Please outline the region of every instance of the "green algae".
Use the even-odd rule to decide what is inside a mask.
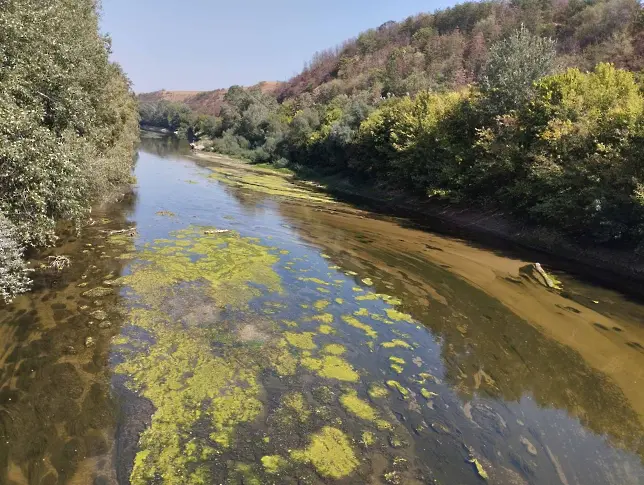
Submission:
[[[369,286],[373,286],[374,283],[373,282],[371,278],[365,278],[361,280],[365,285]]]
[[[339,479],[349,475],[356,469],[359,463],[351,446],[349,438],[340,430],[334,427],[326,426],[319,432],[312,436],[308,447],[302,450],[295,450],[291,452],[292,458],[296,461],[306,463],[311,463],[316,470],[321,476],[335,479]]]
[[[298,359],[289,351],[287,342],[285,339],[281,339],[272,351],[267,354],[268,360],[270,364],[280,376],[287,376],[294,375],[296,371],[298,363]]]
[[[365,308],[361,308],[353,313],[356,316],[367,316],[369,315],[369,311]]]
[[[387,383],[386,384],[390,389],[398,391],[400,395],[403,399],[407,399],[410,395],[410,391],[399,383],[398,381],[393,380],[389,380],[385,382]]]
[[[298,280],[305,282],[310,282],[323,286],[328,286],[331,284],[327,282],[318,278],[312,277],[298,277]]]
[[[318,327],[318,332],[322,334],[329,335],[335,333],[335,329],[331,326],[327,324],[323,324]]]
[[[330,303],[328,300],[317,300],[317,301],[313,303],[313,306],[316,310],[321,311],[322,311],[331,304]]]
[[[119,283],[128,286],[136,295],[139,306],[129,311],[128,318],[132,326],[142,329],[147,337],[140,341],[140,352],[120,352],[124,360],[115,369],[128,377],[127,386],[151,402],[155,409],[149,427],[141,433],[130,481],[134,485],[142,485],[161,479],[168,485],[211,483],[206,465],[219,450],[233,446],[238,427],[256,420],[264,409],[260,399],[261,387],[257,380],[261,368],[256,362],[256,346],[227,346],[214,353],[212,346],[212,329],[199,325],[185,325],[170,313],[163,312],[178,304],[190,307],[192,301],[213,308],[224,305],[236,308],[245,308],[250,300],[266,291],[281,292],[281,280],[273,268],[279,257],[254,241],[231,232],[224,233],[191,227],[171,234],[177,239],[155,240],[135,255],[129,274],[119,279]],[[297,360],[289,351],[286,339],[271,345],[265,361],[277,370],[287,374],[296,372]],[[209,436],[196,437],[194,430],[205,425],[209,426]]]
[[[332,314],[328,313],[323,313],[325,314],[316,315],[312,317],[311,316],[311,320],[321,322],[328,325],[332,323],[333,323],[334,318]]]
[[[399,339],[394,339],[391,341],[382,343],[381,346],[384,348],[395,348],[397,347],[409,349],[413,347],[407,342],[403,340]]]
[[[391,369],[398,374],[400,374],[404,371],[404,367],[401,365],[395,363],[391,363],[390,366]]]
[[[394,309],[389,308],[385,310],[385,311],[389,319],[396,321],[403,322],[414,323],[414,319],[411,315],[400,312]]]
[[[320,359],[311,357],[302,357],[301,364],[306,368],[315,372],[322,377],[348,382],[355,382],[359,380],[359,375],[348,362],[338,356],[332,355],[326,355]]]
[[[286,409],[292,411],[300,422],[304,422],[308,420],[311,413],[309,409],[305,399],[302,393],[298,392],[293,392],[286,395],[282,398],[282,406]]]
[[[156,240],[147,248],[137,254],[138,262],[133,265],[131,274],[120,278],[121,282],[129,286],[139,295],[145,295],[149,303],[160,304],[167,290],[180,283],[191,282],[202,282],[206,284],[213,299],[220,302],[236,307],[242,306],[251,299],[263,293],[257,286],[263,286],[269,291],[281,293],[281,281],[273,266],[280,259],[277,255],[270,253],[269,249],[239,235],[232,231],[221,233],[193,226],[170,234],[174,236],[183,235],[191,242],[191,246],[177,246],[175,240]]]
[[[375,436],[372,432],[368,431],[364,431],[361,436],[361,438],[360,443],[364,445],[366,447],[368,447],[374,444],[376,440]]]
[[[370,326],[360,321],[354,317],[350,315],[342,315],[342,320],[349,325],[362,330],[366,333],[366,335],[372,338],[377,338],[377,332]]]
[[[253,421],[261,413],[262,403],[257,399],[260,389],[252,369],[240,369],[228,359],[212,355],[207,339],[203,331],[194,328],[189,332],[172,327],[172,322],[148,310],[138,309],[131,312],[132,323],[155,334],[155,343],[149,346],[148,353],[133,354],[115,369],[131,378],[129,387],[153,403],[156,409],[151,424],[140,436],[139,447],[131,477],[132,485],[145,484],[153,477],[162,476],[167,484],[198,484],[203,482],[205,470],[199,467],[192,472],[191,463],[206,461],[203,457],[209,450],[205,442],[193,443],[188,447],[192,429],[199,421],[206,420],[211,421],[212,431],[210,438],[224,448],[230,446],[236,428],[240,423]],[[200,450],[198,454],[188,452],[192,449]]]
[[[233,472],[232,475],[242,480],[239,482],[245,485],[262,485],[261,481],[258,477],[254,469],[253,465],[245,463],[236,463],[233,468]],[[205,485],[210,482],[204,482],[203,485]]]
[[[392,362],[403,365],[407,362],[403,359],[395,356],[390,356],[389,359]]]
[[[331,291],[323,287],[317,287],[316,290],[321,293],[325,294],[329,294],[330,292]]]
[[[284,336],[290,345],[303,350],[312,350],[317,348],[317,345],[313,342],[313,338],[316,334],[312,332],[295,333],[293,332],[285,332]]]
[[[342,298],[335,298],[335,302],[339,305],[343,305],[344,303],[344,299]]]
[[[479,460],[473,457],[468,458],[469,463],[473,464],[476,471],[481,478],[485,480],[488,480],[488,475],[486,471],[482,465]]]
[[[278,474],[288,463],[284,458],[279,455],[266,455],[261,458],[261,462],[264,469],[266,473],[271,474]]]
[[[428,389],[422,388],[421,388],[420,392],[423,397],[428,400],[438,396],[439,395],[435,393],[427,390]]]
[[[402,303],[400,299],[393,297],[389,295],[377,293],[369,293],[364,295],[361,295],[355,298],[356,301],[370,301],[381,300],[391,305],[398,305]]]
[[[389,325],[393,325],[395,323],[392,321],[387,319],[381,315],[373,313],[369,315],[373,320],[381,322]]]
[[[328,344],[323,348],[322,352],[326,354],[337,355],[341,355],[345,353],[346,351],[346,347],[340,344]]]
[[[212,167],[213,171],[208,178],[231,186],[250,190],[267,195],[313,202],[319,203],[330,204],[335,202],[334,200],[311,190],[304,189],[290,182],[288,177],[272,173],[260,172],[220,167]]]
[[[357,292],[363,292],[364,290],[360,287],[359,287],[355,286],[357,287],[352,287],[352,291]]]
[[[356,390],[349,390],[340,396],[340,402],[346,411],[364,420],[373,422],[378,419],[378,413],[369,403],[359,398]]]
[[[378,384],[374,383],[369,388],[368,393],[371,398],[374,399],[387,397],[389,395],[389,391],[384,387]]]
[[[282,323],[288,327],[293,328],[294,328],[298,327],[298,323],[294,321],[290,320],[283,320]]]

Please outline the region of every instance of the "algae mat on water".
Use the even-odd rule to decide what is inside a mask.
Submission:
[[[257,380],[258,367],[249,354],[253,350],[247,347],[231,348],[217,354],[212,349],[212,326],[215,314],[207,309],[222,307],[239,309],[264,291],[281,292],[280,278],[272,268],[280,257],[253,239],[243,238],[235,233],[217,233],[201,228],[193,227],[170,234],[172,239],[156,240],[137,254],[129,274],[118,281],[132,290],[139,305],[129,313],[131,326],[147,336],[143,339],[121,339],[119,349],[122,361],[116,370],[130,377],[129,386],[151,402],[156,409],[150,426],[142,433],[131,476],[132,484],[144,484],[161,477],[166,484],[196,484],[209,483],[209,469],[205,464],[221,449],[229,448],[237,425],[254,421],[263,409],[259,400],[260,386]],[[180,315],[202,303],[202,319],[181,319]],[[207,433],[199,433],[197,429],[209,429]],[[241,366],[238,361],[246,361],[249,365]]]
[[[150,425],[141,435],[130,478],[131,483],[198,484],[211,483],[213,462],[238,445],[236,438],[240,427],[252,425],[266,412],[260,375],[269,368],[281,376],[294,375],[298,366],[323,378],[353,383],[359,374],[338,355],[325,355],[318,360],[307,352],[318,347],[313,340],[315,333],[279,332],[278,324],[253,311],[249,306],[258,296],[283,294],[281,279],[274,267],[284,253],[262,245],[256,238],[244,238],[233,232],[219,232],[208,228],[190,227],[144,245],[131,264],[129,274],[117,280],[131,297],[128,331],[114,342],[119,360],[116,371],[126,376],[128,387],[152,403],[155,409]],[[357,465],[349,440],[338,430],[326,430],[312,437],[311,446],[293,457],[293,465],[310,463],[321,475],[335,478],[351,473]],[[288,459],[275,457],[263,461],[265,473],[275,473]],[[251,477],[255,468],[237,462],[230,473]],[[283,402],[304,409],[301,394],[290,394]],[[347,457],[339,468],[328,468],[337,452]],[[340,354],[340,345],[324,347],[323,353]],[[320,452],[329,439],[337,446],[328,448],[329,456]],[[306,420],[307,414],[299,411],[301,419]]]

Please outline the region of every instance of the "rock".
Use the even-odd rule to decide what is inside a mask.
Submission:
[[[98,309],[100,310],[96,310],[93,312],[89,315],[99,321],[103,321],[107,319],[107,315],[105,311]]]
[[[92,289],[91,289],[82,293],[83,296],[90,298],[97,298],[106,296],[112,294],[114,290],[111,288],[101,287],[97,287]]]
[[[535,446],[526,438],[524,436],[520,436],[520,441],[524,446],[525,447],[527,452],[533,456],[537,456],[537,450]]]
[[[112,325],[112,323],[111,322],[106,320],[99,323],[98,327],[101,329],[106,329],[111,327]]]
[[[88,348],[95,346],[96,344],[93,338],[90,336],[91,337],[87,337],[85,341],[85,346]]]
[[[85,287],[89,284],[87,282],[83,282],[77,285],[77,286],[81,288]]]
[[[77,351],[73,346],[69,345],[71,346],[66,346],[63,350],[64,353],[66,354],[73,355],[77,354]]]

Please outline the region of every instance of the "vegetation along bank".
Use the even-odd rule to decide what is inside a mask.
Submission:
[[[91,204],[114,194],[117,188],[130,181],[134,150],[138,137],[137,103],[127,78],[119,66],[109,61],[110,38],[99,34],[97,1],[89,0],[3,0],[0,4],[0,299],[6,299],[27,289],[29,284],[28,269],[23,259],[25,249],[52,245],[56,239],[57,221],[72,221],[78,228],[89,219]]]
[[[307,173],[348,178],[420,199],[505,213],[516,220],[555,232],[570,243],[609,252],[629,254],[637,261],[644,248],[644,166],[640,155],[644,146],[644,100],[641,70],[644,65],[644,13],[636,0],[614,0],[554,2],[528,1],[466,3],[430,14],[421,14],[399,22],[389,22],[366,32],[336,48],[317,54],[308,66],[294,78],[271,89],[232,87],[223,94],[216,90],[220,103],[199,113],[198,95],[189,106],[148,95],[140,107],[142,122],[181,133],[209,150]]]

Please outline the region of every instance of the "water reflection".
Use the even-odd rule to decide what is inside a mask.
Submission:
[[[72,266],[60,272],[46,269],[35,272],[34,292],[17,298],[11,305],[0,308],[0,483],[12,484],[92,483],[94,478],[102,475],[106,478],[113,476],[111,457],[116,410],[110,391],[110,373],[107,363],[111,336],[119,333],[122,317],[116,312],[118,296],[110,291],[110,295],[98,296],[88,291],[119,275],[124,264],[116,258],[120,251],[105,244],[105,231],[123,228],[126,211],[136,200],[127,196],[125,201],[111,210],[94,214],[95,224],[85,229],[80,238],[70,229],[64,231],[56,247],[42,254],[39,259],[44,265],[49,255],[67,255]]]

